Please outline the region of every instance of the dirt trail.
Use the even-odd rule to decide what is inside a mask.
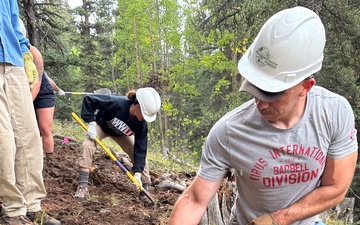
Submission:
[[[96,168],[90,175],[89,183],[90,199],[87,201],[80,202],[74,199],[74,195],[77,185],[78,176],[76,160],[79,153],[78,146],[74,148],[64,144],[60,146],[56,146],[54,160],[50,165],[46,165],[44,169],[44,178],[45,184],[48,194],[46,198],[43,202],[43,206],[50,215],[60,220],[63,225],[76,225],[80,224],[93,225],[112,225],[116,224],[123,225],[148,225],[146,224],[160,225],[165,224],[174,204],[180,193],[174,190],[165,190],[158,188],[156,179],[153,179],[153,184],[149,189],[149,193],[157,202],[157,207],[146,207],[138,198],[139,192],[129,179],[112,160],[102,151],[96,154],[96,159],[93,161]],[[159,175],[162,171],[154,171]]]

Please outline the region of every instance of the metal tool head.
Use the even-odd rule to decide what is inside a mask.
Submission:
[[[111,95],[109,94],[111,94],[111,90],[107,88],[99,88],[101,89],[94,90],[94,94]]]

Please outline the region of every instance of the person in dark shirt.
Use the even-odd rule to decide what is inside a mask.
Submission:
[[[85,136],[85,139],[81,147],[81,153],[78,160],[79,170],[79,183],[74,197],[79,200],[84,200],[89,196],[88,185],[89,174],[93,159],[93,156],[96,150],[96,143],[93,141],[97,138],[100,140],[106,137],[113,139],[129,156],[133,165],[131,169],[135,178],[146,191],[151,183],[148,166],[146,160],[148,131],[147,122],[152,122],[156,119],[156,115],[161,106],[161,99],[158,93],[154,88],[148,87],[129,91],[126,96],[116,95],[88,95],[84,97],[82,106],[81,115],[82,119],[88,124],[88,130]],[[141,193],[139,199],[148,202],[147,197]]]

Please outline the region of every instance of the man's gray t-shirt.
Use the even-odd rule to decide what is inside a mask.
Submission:
[[[315,85],[308,94],[306,108],[302,119],[293,127],[289,129],[278,129],[262,118],[253,99],[228,113],[215,124],[205,142],[202,158],[202,162],[197,175],[207,180],[214,181],[221,180],[230,168],[234,167],[238,192],[232,211],[232,217],[235,217],[240,225],[248,224],[252,219],[267,213],[276,211],[292,204],[319,186],[327,157],[335,159],[343,158],[357,150],[357,142],[353,111],[347,100],[343,97]],[[314,217],[298,222],[292,224],[305,225],[314,224]]]

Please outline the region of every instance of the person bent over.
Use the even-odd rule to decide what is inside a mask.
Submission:
[[[157,91],[153,88],[149,87],[145,87],[137,90],[131,90],[125,96],[117,95],[88,95],[84,97],[82,107],[81,116],[84,121],[88,123],[88,130],[80,150],[80,157],[78,158],[79,172],[79,183],[74,197],[79,200],[84,200],[89,196],[88,185],[89,175],[97,145],[94,141],[97,137],[100,141],[104,138],[109,137],[115,141],[129,156],[133,165],[131,170],[134,174],[134,177],[146,191],[151,183],[149,171],[146,158],[147,150],[148,128],[147,123],[152,122],[156,119],[156,115],[161,106],[161,99]],[[147,197],[141,192],[139,198],[146,203],[149,203]]]

